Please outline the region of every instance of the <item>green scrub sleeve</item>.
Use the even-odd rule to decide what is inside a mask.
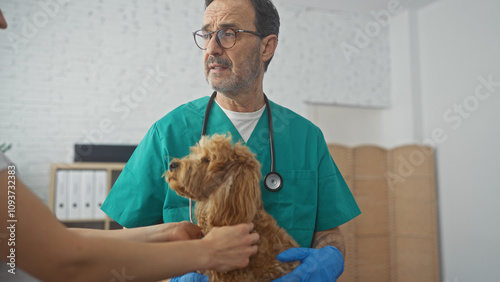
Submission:
[[[138,146],[127,163],[111,190],[101,208],[107,214],[114,220],[124,227],[129,228],[152,225],[157,224],[162,222],[163,203],[164,203],[167,186],[164,177],[161,177],[166,170],[166,163],[163,157],[168,155],[162,144],[158,131],[156,122],[150,129]]]
[[[318,176],[319,189],[318,198],[318,209],[316,221],[316,231],[322,231],[339,226],[358,216],[361,212],[351,192],[334,161],[328,149],[327,145],[321,132],[318,138],[318,157],[319,161]]]

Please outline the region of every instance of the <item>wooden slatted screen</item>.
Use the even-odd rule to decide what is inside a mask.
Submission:
[[[410,282],[415,281],[438,282],[440,278],[435,170],[433,149],[425,146],[413,145],[404,146],[389,150],[374,146],[361,146],[352,148],[336,144],[330,144],[329,148],[332,155],[360,207],[362,214],[341,227],[346,243],[346,261],[344,273],[338,281],[343,282]]]

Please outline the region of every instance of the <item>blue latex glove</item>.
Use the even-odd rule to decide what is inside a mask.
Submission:
[[[176,277],[171,278],[170,282],[208,282],[208,276],[196,273],[197,272],[192,272],[182,276]]]
[[[292,248],[285,251],[277,256],[277,260],[284,262],[301,261],[301,263],[294,271],[282,277],[275,280],[275,282],[294,281],[310,281],[314,282],[319,281],[336,281],[343,272],[344,270],[344,263],[343,258],[340,252],[336,247],[328,246],[320,249],[302,248]]]

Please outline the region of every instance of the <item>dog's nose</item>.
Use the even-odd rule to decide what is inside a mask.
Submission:
[[[179,167],[180,165],[180,163],[176,162],[171,162],[169,166],[169,170],[172,171]]]

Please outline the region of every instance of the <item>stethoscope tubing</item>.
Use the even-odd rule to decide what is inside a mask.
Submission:
[[[264,180],[264,185],[266,189],[272,192],[277,192],[282,188],[283,182],[281,177],[275,170],[275,158],[274,135],[271,107],[266,95],[264,93],[264,100],[267,108],[268,118],[269,137],[271,158],[271,170],[266,176]],[[206,135],[207,128],[210,112],[217,93],[218,92],[214,91],[211,96],[208,102],[205,112],[202,127],[201,137]],[[193,222],[192,209],[192,199],[189,198],[189,214],[190,222]],[[273,187],[267,184],[269,178]],[[276,180],[277,184],[274,183]]]

